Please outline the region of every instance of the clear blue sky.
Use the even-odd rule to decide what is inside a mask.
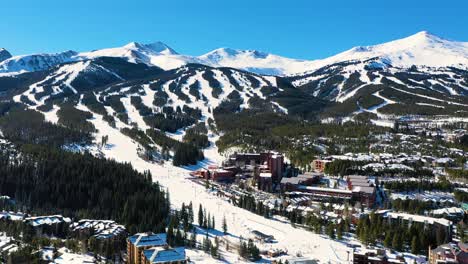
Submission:
[[[358,45],[371,45],[411,35],[419,31],[425,30],[446,38],[468,42],[468,1],[464,0],[425,0],[358,1],[308,0],[271,1],[257,0],[216,0],[139,0],[131,1],[109,0],[4,0],[0,5],[0,47],[6,47],[13,55],[43,52],[56,52],[70,49],[78,51],[83,51],[118,46],[134,41],[146,43],[159,40],[167,44],[180,53],[194,55],[200,55],[216,48],[225,47],[244,49],[255,49],[294,58],[313,59],[326,57]]]

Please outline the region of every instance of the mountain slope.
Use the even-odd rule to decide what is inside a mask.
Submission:
[[[0,48],[0,62],[1,62],[12,57],[12,56],[6,49]]]
[[[112,48],[80,53],[76,59],[91,59],[101,57],[113,57],[126,58],[129,62],[140,63],[144,63],[152,66],[156,66],[168,70],[177,68],[188,63],[198,62],[196,59],[189,56],[180,55],[174,50],[162,42],[157,42],[149,44],[143,44],[135,42],[132,42],[122,47]]]
[[[395,67],[407,68],[413,65],[420,66],[440,67],[449,66],[456,66],[467,67],[468,63],[468,42],[460,42],[447,40],[429,33],[426,31],[422,31],[411,36],[382,44],[371,46],[363,46],[355,47],[349,50],[323,60],[316,61],[315,66],[323,66],[345,61],[358,60],[364,60],[373,58],[377,58],[383,63],[389,64]]]
[[[12,57],[0,62],[0,73],[13,73],[30,72],[46,70],[59,64],[67,62],[74,61],[74,57],[78,54],[73,51],[68,51],[64,52],[51,54],[39,54],[16,56]]]
[[[284,75],[298,72],[302,72],[312,67],[314,63],[309,61],[291,59],[275,55],[254,50],[240,50],[228,48],[220,48],[198,57],[203,62],[208,65],[219,67],[230,67],[267,75]]]

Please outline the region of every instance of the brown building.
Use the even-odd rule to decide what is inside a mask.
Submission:
[[[376,197],[376,191],[374,186],[366,176],[355,175],[351,175],[347,177],[348,189],[353,191],[354,196],[355,200],[359,201],[360,203],[369,207],[373,207]]]
[[[316,159],[317,160],[313,160],[311,166],[312,164],[312,169],[317,172],[323,173],[327,164],[331,162],[332,161],[328,160]]]
[[[283,155],[279,154],[273,154],[268,157],[267,163],[272,176],[272,180],[275,184],[280,182],[283,175],[284,165],[284,159]]]
[[[323,174],[313,173],[306,173],[302,174],[297,175],[299,176],[287,178],[282,178],[280,182],[280,186],[282,191],[294,191],[298,190],[298,185],[310,186],[319,182],[321,177],[323,176]]]
[[[404,264],[406,263],[403,257],[399,256],[395,258],[389,259],[386,254],[386,251],[383,249],[367,249],[365,250],[358,250],[353,252],[353,264],[397,264],[399,263]]]
[[[457,244],[453,243],[448,243],[450,244],[445,244],[441,245],[434,249],[429,248],[428,258],[429,260],[429,264],[450,264],[454,263],[463,264],[468,264],[468,249],[466,244],[462,243]]]
[[[270,172],[272,176],[272,180],[273,184],[278,184],[283,176],[284,166],[284,156],[280,154],[268,152],[264,152],[260,153],[236,153],[230,156],[230,158],[223,164],[229,167],[234,166],[242,170],[252,168],[252,167],[257,168],[262,172]]]
[[[190,173],[191,176],[196,177],[213,180],[214,181],[233,181],[235,178],[236,172],[231,169],[222,169],[215,166],[209,166],[208,169],[202,169]]]
[[[272,174],[268,172],[261,172],[259,175],[257,182],[257,185],[258,189],[263,191],[270,192],[272,191]]]
[[[127,238],[127,264],[141,264],[145,263],[142,258],[144,250],[156,247],[167,247],[168,245],[166,241],[166,234],[164,233],[157,234],[151,233],[140,233]]]

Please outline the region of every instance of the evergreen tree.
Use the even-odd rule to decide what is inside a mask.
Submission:
[[[198,223],[200,227],[204,227],[203,226],[204,217],[203,210],[201,203],[199,206],[198,217]]]
[[[214,246],[211,247],[211,256],[215,258],[218,258],[219,256],[218,249],[219,251],[219,242],[217,237],[215,237],[215,242]]]
[[[341,222],[341,223],[337,225],[337,237],[340,241],[343,237],[343,222]]]
[[[392,245],[392,236],[390,232],[388,231],[387,230],[384,241],[384,245],[386,248],[390,248]]]
[[[417,238],[417,236],[413,236],[411,243],[411,252],[414,254],[418,254],[419,252],[419,242]]]
[[[190,238],[190,247],[195,248],[196,246],[196,241],[197,243],[196,236],[196,231],[194,227],[192,230],[192,232]]]
[[[208,236],[208,233],[206,233],[206,235],[203,241],[203,250],[206,252],[210,252],[211,246],[211,241]]]
[[[223,233],[226,234],[227,234],[228,231],[226,218],[224,215],[223,220],[222,226],[223,230]]]
[[[446,242],[447,238],[447,236],[445,228],[439,226],[436,230],[436,239],[437,245],[440,245]]]
[[[327,234],[331,239],[335,239],[335,230],[334,225],[333,223],[329,223],[327,226],[326,230]]]
[[[392,242],[392,248],[396,250],[397,251],[401,251],[403,246],[402,244],[402,240],[400,236],[399,232],[396,232],[393,237]]]
[[[192,201],[190,201],[188,208],[188,215],[190,227],[191,227],[194,220],[194,216],[193,207]]]

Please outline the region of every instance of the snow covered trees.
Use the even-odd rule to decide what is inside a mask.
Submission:
[[[239,255],[244,258],[248,259],[252,261],[257,261],[261,259],[260,252],[258,248],[258,247],[255,246],[252,239],[249,239],[248,242],[245,242],[241,236],[239,244]]]

